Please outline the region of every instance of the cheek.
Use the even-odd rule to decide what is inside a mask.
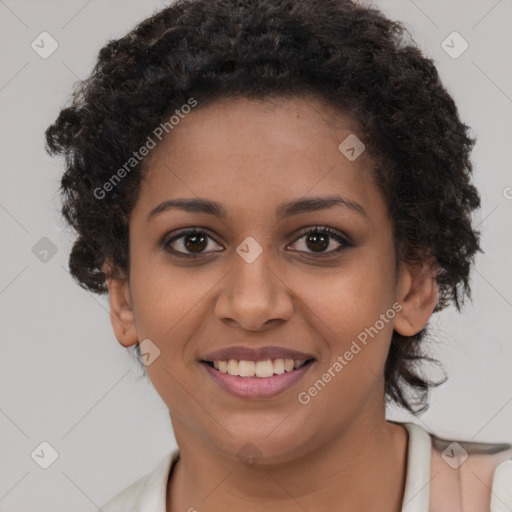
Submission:
[[[319,362],[319,368],[313,377],[306,381],[299,401],[315,417],[331,417],[335,426],[356,416],[372,396],[379,399],[384,379],[384,369],[393,330],[393,319],[396,313],[393,304],[392,288],[386,280],[379,280],[379,272],[372,276],[367,274],[365,280],[349,278],[329,281],[322,289],[322,293],[312,297],[309,305],[314,313],[311,317],[315,323],[315,330],[322,339],[325,356]]]
[[[300,288],[295,287],[297,294],[301,295],[307,307],[305,311],[313,311],[312,319],[317,317],[315,324],[321,324],[330,338],[337,338],[344,342],[355,337],[366,328],[373,326],[380,316],[390,309],[394,300],[393,274],[388,265],[382,263],[366,264],[363,260],[346,267],[341,267],[335,271],[317,278],[300,276],[294,277]],[[379,330],[386,330],[387,324]]]
[[[190,378],[185,362],[191,360],[190,353],[193,347],[189,342],[198,326],[204,321],[204,302],[215,281],[209,285],[206,279],[190,279],[190,272],[186,277],[180,269],[154,265],[154,266],[137,267],[134,261],[133,270],[132,290],[137,331],[139,341],[149,339],[158,347],[159,356],[145,368],[156,391],[171,410],[187,410],[190,406],[190,391],[195,396],[196,394],[194,378]]]
[[[309,292],[304,313],[309,315],[307,321],[313,323],[316,332],[323,344],[323,355],[318,373],[328,381],[324,388],[322,382],[308,382],[308,386],[314,386],[313,395],[316,391],[323,396],[316,401],[316,407],[326,407],[330,403],[344,403],[343,410],[355,412],[352,408],[364,403],[367,397],[383,377],[383,372],[393,330],[394,309],[393,262],[391,258],[387,261],[383,259],[361,257],[345,267],[341,267],[327,278],[316,281],[317,287],[303,285]]]
[[[183,270],[155,266],[137,267],[134,261],[133,270],[132,290],[137,332],[139,341],[148,339],[158,347],[159,357],[145,368],[155,388],[165,402],[170,406],[176,406],[176,402],[180,403],[181,389],[180,383],[187,382],[186,388],[194,388],[194,381],[188,382],[188,372],[185,363],[193,360],[192,352],[195,347],[189,341],[205,318],[205,302],[209,293],[217,280],[191,279],[190,272],[185,276]],[[187,396],[181,398],[186,401]]]
[[[135,313],[139,335],[148,337],[153,336],[159,339],[165,338],[165,332],[172,333],[174,329],[181,328],[191,323],[190,316],[201,307],[201,300],[206,297],[212,286],[207,280],[193,277],[193,270],[174,267],[168,264],[158,262],[150,265],[138,261],[134,257],[131,287],[135,305]]]

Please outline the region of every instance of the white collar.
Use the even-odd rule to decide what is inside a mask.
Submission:
[[[407,422],[402,424],[406,427],[409,435],[406,476],[406,480],[401,512],[427,512],[429,509],[431,461],[431,438],[428,432],[414,423]]]

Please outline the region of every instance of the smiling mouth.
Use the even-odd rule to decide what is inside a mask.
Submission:
[[[234,376],[250,378],[252,377],[265,378],[292,372],[304,366],[309,365],[314,361],[314,357],[305,360],[281,359],[269,359],[257,361],[243,360],[238,360],[232,359],[225,361],[218,360],[212,361],[201,360],[201,363],[205,364],[223,374]]]

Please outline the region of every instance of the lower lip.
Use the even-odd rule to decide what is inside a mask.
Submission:
[[[233,395],[242,398],[270,398],[278,395],[288,390],[304,376],[315,361],[311,361],[296,370],[264,378],[256,377],[241,377],[223,373],[205,363],[201,362],[201,364],[214,381],[224,389]]]

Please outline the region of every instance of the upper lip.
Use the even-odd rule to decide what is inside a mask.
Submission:
[[[275,346],[265,346],[256,348],[239,346],[234,346],[210,352],[200,358],[204,361],[227,361],[231,359],[239,360],[256,361],[283,359],[303,360],[314,359],[313,355],[287,348]]]

